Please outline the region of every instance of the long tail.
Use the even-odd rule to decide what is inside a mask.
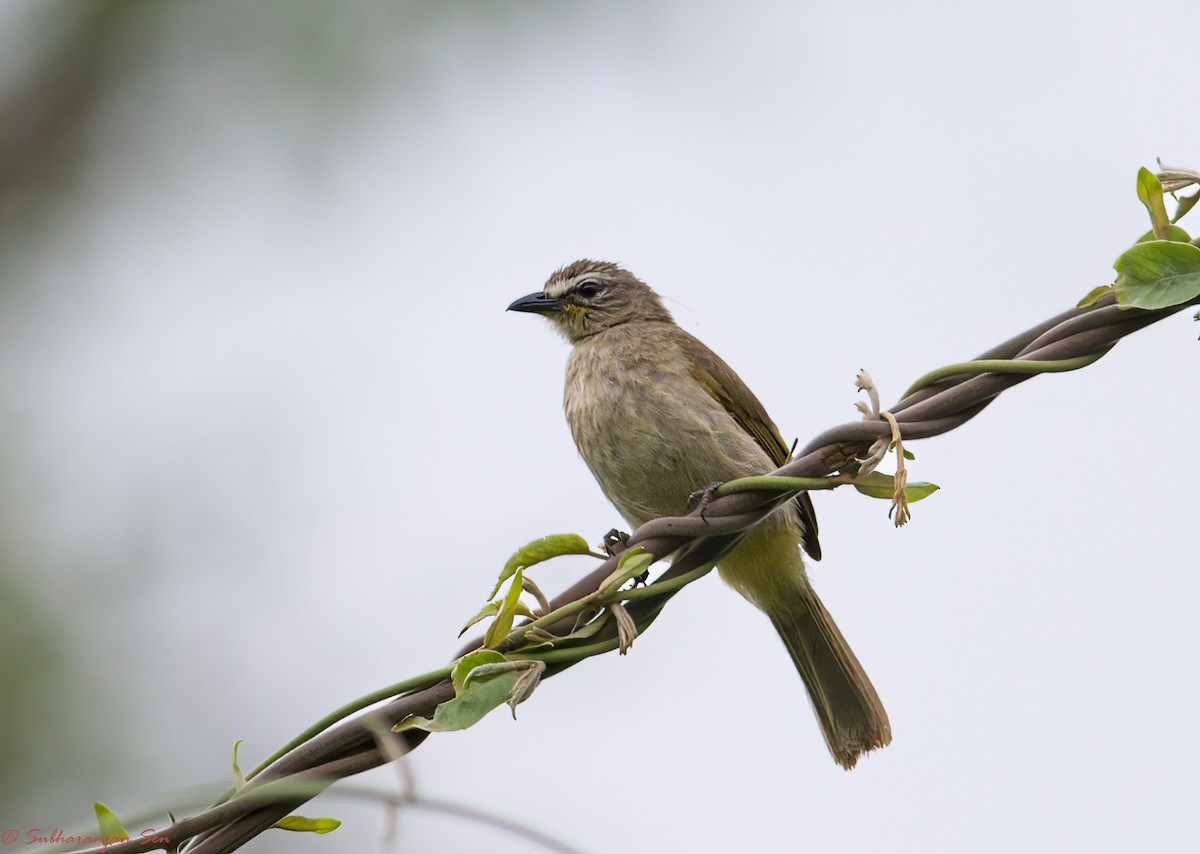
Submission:
[[[791,598],[786,609],[770,608],[767,613],[784,642],[807,689],[826,741],[835,760],[846,769],[852,768],[861,754],[891,743],[891,730],[887,714],[871,682],[828,612],[810,586],[805,584],[799,598]]]

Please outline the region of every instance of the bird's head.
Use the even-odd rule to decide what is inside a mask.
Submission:
[[[671,322],[672,318],[657,294],[634,275],[616,264],[584,259],[564,267],[552,274],[541,291],[521,297],[508,306],[508,310],[541,314],[551,320],[557,329],[571,342],[576,342],[609,328],[632,321]]]

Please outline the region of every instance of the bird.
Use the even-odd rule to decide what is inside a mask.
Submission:
[[[766,474],[787,462],[790,450],[763,405],[724,360],[676,323],[658,293],[619,264],[583,259],[555,270],[541,290],[514,300],[507,310],[542,315],[570,344],[563,400],[567,422],[579,452],[605,494],[633,529],[656,517],[686,515],[698,490],[741,477]],[[838,764],[850,770],[862,754],[891,743],[890,721],[875,688],[807,578],[800,545],[815,560],[821,556],[815,512],[807,492],[758,523],[716,566],[722,579],[769,618],[785,646],[805,686],[830,753]]]

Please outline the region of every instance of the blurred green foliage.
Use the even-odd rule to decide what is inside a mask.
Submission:
[[[8,812],[16,806],[29,803],[31,777],[52,776],[54,763],[67,758],[61,750],[73,741],[69,733],[54,737],[54,725],[62,726],[66,719],[60,707],[63,684],[69,677],[63,649],[63,637],[55,627],[61,616],[53,614],[48,604],[14,578],[10,560],[0,559],[0,758],[0,804],[6,805],[0,819],[7,826],[26,817]]]
[[[210,68],[233,67],[244,88],[203,92],[196,127],[246,125],[284,146],[301,140],[319,150],[361,103],[385,86],[391,106],[421,95],[431,33],[469,19],[474,27],[496,27],[496,37],[534,15],[562,14],[554,3],[505,4],[474,0],[350,0],[336,5],[319,0],[214,0],[202,3],[175,0],[37,0],[0,9],[0,241],[0,318],[19,328],[30,300],[72,302],[71,281],[54,281],[60,292],[28,286],[40,264],[74,248],[63,225],[83,211],[120,203],[120,178],[97,174],[96,152],[116,125],[132,156],[165,156],[182,171],[214,166],[184,152],[154,152],[140,124],[154,106],[143,99],[145,81],[190,82]],[[27,448],[43,444],[20,383],[0,388],[0,498],[0,806],[0,827],[56,826],[82,816],[91,799],[109,796],[145,775],[146,754],[103,737],[122,685],[110,674],[85,673],[89,645],[70,613],[87,596],[74,591],[69,604],[54,601],[76,569],[57,567],[27,523],[43,511],[35,498],[42,475]],[[107,601],[86,601],[93,610],[119,606],[122,591],[145,580],[147,567],[98,547],[88,555],[103,574]],[[0,335],[0,358],[14,366],[13,344]],[[153,496],[146,496],[145,524],[154,524]],[[36,460],[54,460],[54,448],[41,448]],[[133,671],[137,662],[118,662],[113,666]],[[147,796],[143,785],[131,797]]]

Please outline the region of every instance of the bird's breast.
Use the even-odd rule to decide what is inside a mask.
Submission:
[[[685,359],[664,341],[605,339],[603,334],[576,344],[568,362],[564,399],[565,413],[578,449],[607,496],[632,526],[662,515],[682,515],[689,510],[688,495],[712,482],[770,470],[768,458],[724,409],[696,382]]]

